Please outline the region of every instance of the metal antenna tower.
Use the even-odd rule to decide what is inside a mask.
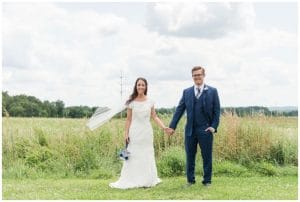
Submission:
[[[120,74],[120,90],[121,100],[121,104],[123,101],[123,81],[124,75],[123,77],[123,72],[121,69]],[[122,110],[120,116],[121,116],[121,120],[123,116],[122,115]]]

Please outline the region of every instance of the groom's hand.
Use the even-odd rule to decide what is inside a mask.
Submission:
[[[212,127],[208,127],[205,131],[211,131],[209,132],[214,133],[215,131],[216,130]]]

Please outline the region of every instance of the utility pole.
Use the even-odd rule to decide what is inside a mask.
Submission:
[[[124,75],[123,77],[123,72],[121,69],[120,76],[120,86],[121,90],[120,88],[121,100],[121,104],[123,100],[123,98],[122,100],[123,96],[123,81]],[[120,114],[122,120],[122,110],[121,112],[121,116]]]

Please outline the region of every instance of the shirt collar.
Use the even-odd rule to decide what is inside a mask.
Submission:
[[[198,86],[199,85],[194,85],[194,90],[196,93],[198,87],[199,89],[200,87],[200,92],[203,92],[204,86],[206,84],[202,83],[202,85]]]

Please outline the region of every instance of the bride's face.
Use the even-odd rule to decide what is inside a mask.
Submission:
[[[139,80],[137,83],[137,91],[139,95],[141,95],[145,94],[146,86],[145,82],[143,80]]]

